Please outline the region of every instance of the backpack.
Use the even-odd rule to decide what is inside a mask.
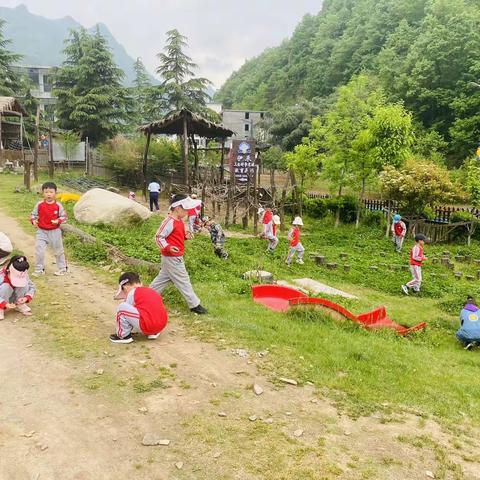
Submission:
[[[402,222],[397,222],[394,226],[395,235],[399,236],[403,235],[404,232],[404,228]]]

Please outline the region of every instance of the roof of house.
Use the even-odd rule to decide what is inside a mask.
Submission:
[[[140,127],[140,130],[147,134],[173,134],[182,135],[184,130],[183,123],[185,117],[187,121],[187,130],[189,134],[195,134],[207,138],[224,138],[232,136],[235,132],[221,125],[210,121],[204,118],[199,115],[187,110],[183,110],[173,113],[161,120],[155,121]]]
[[[17,99],[13,97],[0,96],[0,113],[12,113],[10,112],[20,113],[26,115],[27,113],[23,107]]]

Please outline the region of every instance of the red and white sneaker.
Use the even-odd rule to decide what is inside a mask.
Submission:
[[[4,320],[5,309],[4,311],[4,309],[0,309],[0,321],[3,320]]]
[[[16,306],[15,310],[21,313],[25,316],[31,316],[32,314],[31,309],[28,305],[24,304],[20,304]]]

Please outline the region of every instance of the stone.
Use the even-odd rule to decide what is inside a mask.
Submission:
[[[265,421],[264,419],[264,423],[269,424],[273,424],[273,418],[267,418]]]
[[[309,278],[294,279],[293,282],[294,284],[299,286],[316,295],[319,294],[325,294],[343,297],[344,298],[357,299],[358,297],[343,291],[336,289],[325,284]]]
[[[347,259],[348,257],[348,253],[343,252],[341,253],[340,254],[340,258],[343,259]]]
[[[174,464],[177,469],[180,470],[183,468],[184,464],[183,462],[177,462]]]
[[[243,274],[243,278],[247,280],[254,280],[260,282],[258,283],[266,284],[273,283],[273,278],[274,280],[273,274],[269,272],[261,270],[251,270],[253,271],[248,271]]]
[[[218,412],[218,416],[221,417],[227,417],[227,413],[222,411],[220,412]]]
[[[448,256],[445,256],[441,258],[441,263],[444,265],[448,265],[450,262],[450,260]]]
[[[430,478],[435,479],[435,476],[433,472],[428,470],[426,470],[425,473],[426,476]]]
[[[22,437],[31,438],[36,432],[37,431],[33,430],[21,435]]]
[[[222,452],[215,452],[213,456],[215,458],[219,458],[222,454]]]
[[[372,265],[371,267],[370,265],[370,269],[374,271],[378,270],[380,268],[376,265]]]
[[[346,436],[350,436],[351,434],[351,432],[347,430],[345,431],[344,432],[345,437]]]
[[[294,436],[298,438],[302,436],[304,432],[304,430],[302,429],[299,429],[295,430],[293,434],[294,434]]]
[[[232,353],[237,355],[241,357],[242,358],[247,358],[248,356],[248,351],[244,349],[236,349],[232,350]]]
[[[141,204],[116,193],[106,190],[98,188],[94,188],[86,192],[74,206],[74,217],[79,223],[95,225],[95,224],[122,225],[146,220],[151,216],[152,212]]]
[[[149,413],[148,412],[148,408],[146,407],[141,407],[137,409],[139,410],[138,411],[143,414]]]
[[[295,380],[283,377],[279,377],[278,379],[282,382],[287,384],[294,385],[294,386],[298,385],[298,382]]]
[[[249,417],[249,419],[251,422],[255,422],[257,420],[257,416],[255,415],[253,415]]]
[[[349,264],[345,264],[343,267],[344,272],[349,272],[351,270],[351,266]]]
[[[96,375],[103,375],[104,371],[104,369],[97,369],[95,372]]]
[[[460,255],[456,255],[455,258],[456,261],[460,262],[464,261],[464,256]]]
[[[326,262],[326,257],[321,255],[316,255],[314,258],[316,264],[320,266],[325,264]]]
[[[326,265],[327,269],[332,270],[336,270],[338,265],[336,264],[338,263],[330,262],[332,263],[327,263]]]
[[[471,275],[466,275],[465,277],[467,281],[474,281],[475,279],[475,277]]]
[[[455,272],[454,274],[456,279],[459,279],[457,280],[461,279],[462,275],[462,272]]]
[[[256,395],[258,396],[263,394],[264,392],[263,388],[259,385],[258,384],[254,384],[253,386],[253,390]]]
[[[142,444],[142,445],[147,446],[167,446],[170,444],[170,440],[166,439],[162,439],[162,438],[155,434],[147,434],[143,437]]]
[[[480,280],[480,270],[478,270],[476,276],[478,277],[476,278]]]

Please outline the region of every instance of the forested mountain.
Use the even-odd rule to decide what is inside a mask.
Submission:
[[[402,100],[417,121],[430,130],[434,130],[441,134],[458,154],[465,154],[475,147],[480,137],[480,86],[476,85],[480,78],[480,10],[478,0],[326,0],[320,13],[316,16],[306,15],[290,39],[250,60],[229,78],[217,94],[216,99],[228,107],[239,107],[251,109],[274,109],[280,105],[295,104],[304,99],[316,101],[333,93],[338,86],[346,84],[355,74],[366,72],[377,77],[391,101]]]
[[[23,4],[15,8],[0,7],[0,19],[5,20],[4,31],[5,37],[12,40],[11,49],[22,56],[19,63],[25,65],[60,66],[64,58],[64,41],[68,38],[70,29],[78,30],[83,26],[69,16],[61,19],[50,19],[37,15],[32,14]],[[134,60],[120,43],[113,36],[106,25],[98,24],[99,31],[105,37],[117,64],[125,73],[125,84],[131,85],[135,77],[133,68]],[[97,25],[88,30],[95,33]]]

